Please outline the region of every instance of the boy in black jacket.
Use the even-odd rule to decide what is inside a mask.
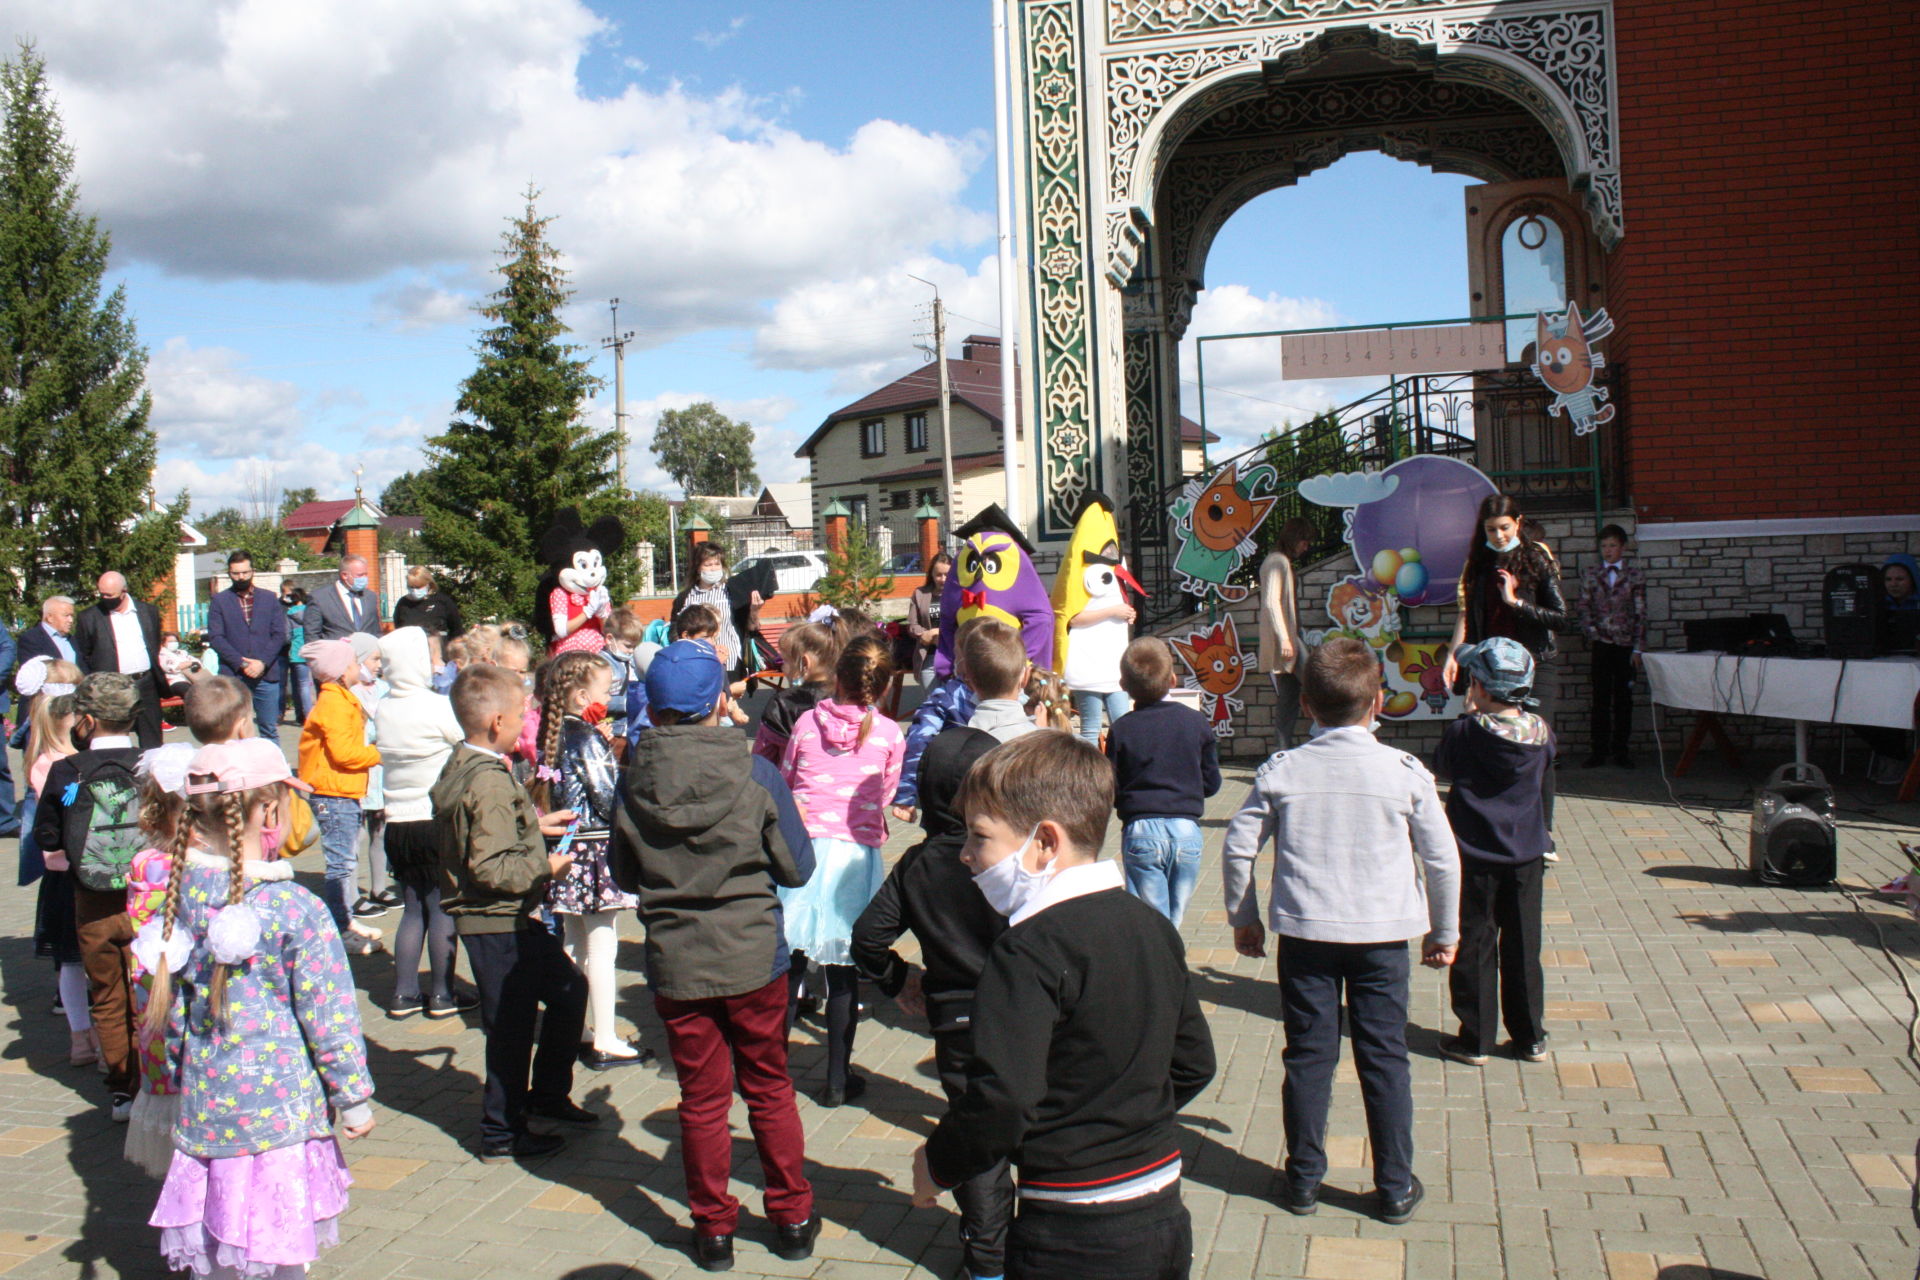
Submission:
[[[1006,921],[971,884],[971,873],[958,857],[966,837],[966,823],[954,802],[972,764],[1000,744],[989,733],[957,725],[936,734],[922,755],[915,786],[927,839],[906,851],[856,923],[852,940],[853,958],[861,974],[897,1000],[906,1014],[928,1017],[935,1043],[935,1063],[950,1106],[960,1104],[966,1093],[966,1068],[973,1051],[971,1018],[975,992],[992,943],[1007,929]],[[953,1188],[962,1216],[960,1231],[967,1274],[977,1280],[1002,1276],[1013,1195],[1008,1166],[1003,1162]],[[909,931],[918,938],[925,966],[924,975],[890,949],[894,941]]]
[[[1450,975],[1451,1004],[1460,1024],[1459,1034],[1441,1039],[1436,1047],[1445,1058],[1477,1067],[1488,1061],[1502,1016],[1512,1040],[1511,1052],[1527,1062],[1546,1058],[1543,975],[1540,962],[1542,895],[1553,788],[1554,735],[1544,720],[1531,712],[1534,665],[1530,653],[1515,640],[1497,637],[1456,652],[1461,671],[1469,677],[1468,714],[1448,725],[1435,758],[1435,772],[1452,783],[1445,808],[1461,854],[1460,952]]]
[[[970,832],[961,856],[990,905],[1011,921],[991,950],[977,990],[972,1021],[974,1044],[965,1097],[947,1112],[914,1161],[914,1204],[930,1208],[942,1192],[1009,1159],[1018,1170],[1019,1212],[1008,1239],[1008,1273],[1036,1280],[1185,1280],[1192,1260],[1191,1222],[1180,1197],[1181,1143],[1175,1114],[1206,1086],[1216,1069],[1212,1043],[1178,934],[1166,919],[1126,892],[1118,865],[1098,860],[1113,801],[1112,770],[1096,748],[1069,735],[1038,732],[996,748],[970,769],[959,798]]]

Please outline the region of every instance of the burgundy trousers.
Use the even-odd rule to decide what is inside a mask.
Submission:
[[[755,991],[728,997],[683,1002],[655,995],[655,1007],[664,1024],[681,1094],[678,1110],[689,1203],[696,1231],[710,1235],[735,1233],[740,1205],[727,1189],[733,1154],[729,1112],[736,1083],[745,1101],[764,1176],[766,1217],[778,1224],[797,1225],[812,1217],[813,1192],[804,1172],[804,1134],[788,1069],[787,980],[783,973]]]

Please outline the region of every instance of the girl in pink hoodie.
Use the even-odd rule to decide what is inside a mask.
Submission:
[[[856,637],[847,644],[835,666],[835,693],[798,718],[781,759],[782,771],[804,816],[816,859],[816,872],[803,887],[780,890],[791,960],[790,1024],[810,966],[823,970],[827,989],[828,1080],[818,1099],[823,1106],[837,1106],[864,1093],[864,1080],[849,1074],[857,1001],[857,979],[850,948],[854,924],[885,878],[880,848],[889,834],[884,811],[898,784],[906,742],[898,725],[875,709],[892,680],[892,666],[886,642],[876,633]]]

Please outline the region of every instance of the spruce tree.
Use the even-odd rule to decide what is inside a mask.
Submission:
[[[541,567],[536,558],[537,544],[561,507],[578,507],[587,523],[612,510],[627,519],[630,539],[640,536],[638,505],[617,490],[615,433],[594,430],[580,419],[584,400],[601,385],[559,314],[572,295],[567,274],[546,234],[552,218],[539,215],[531,188],[524,209],[503,234],[499,268],[503,283],[477,310],[492,325],[480,335],[477,367],[464,381],[455,406],[460,416],[426,444],[426,468],[415,476],[415,493],[424,516],[425,559],[446,568],[445,583],[470,618],[530,618]],[[609,587],[618,601],[631,578],[632,558],[625,554],[609,558]]]
[[[155,511],[149,497],[157,445],[149,423],[151,400],[144,387],[146,354],[126,313],[124,286],[101,295],[111,242],[94,217],[82,213],[72,173],[74,160],[46,80],[44,63],[24,41],[14,61],[0,61],[0,379],[0,568],[0,615],[24,615],[41,599],[57,591],[90,597],[99,573],[119,569],[138,590],[158,585],[170,575],[186,494],[165,511]]]

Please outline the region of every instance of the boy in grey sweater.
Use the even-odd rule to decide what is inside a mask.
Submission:
[[[1457,948],[1460,865],[1456,844],[1430,773],[1415,757],[1375,741],[1369,726],[1381,705],[1379,661],[1362,641],[1333,638],[1310,655],[1302,670],[1302,702],[1316,725],[1310,742],[1272,756],[1258,771],[1247,799],[1228,826],[1223,851],[1225,902],[1240,955],[1265,956],[1265,937],[1254,886],[1254,862],[1270,838],[1276,852],[1268,919],[1277,939],[1286,1042],[1283,1111],[1288,1152],[1283,1207],[1301,1216],[1314,1213],[1327,1163],[1324,1145],[1333,1074],[1337,1064],[1343,988],[1374,1156],[1377,1217],[1393,1225],[1409,1221],[1425,1190],[1412,1172],[1413,1134],[1409,1063],[1405,1037],[1409,978],[1408,939],[1423,936],[1422,963],[1437,968],[1452,964]]]

